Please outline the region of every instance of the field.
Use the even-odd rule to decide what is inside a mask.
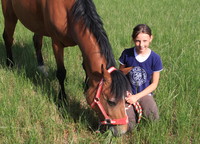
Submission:
[[[152,123],[144,119],[132,132],[120,137],[112,137],[110,132],[99,134],[95,133],[94,125],[96,121],[91,119],[92,110],[87,106],[83,92],[85,74],[82,68],[82,60],[81,53],[78,47],[68,48],[65,49],[65,63],[67,70],[67,79],[65,82],[66,91],[70,97],[70,104],[59,108],[56,100],[59,90],[59,85],[55,75],[56,67],[55,61],[51,46],[51,40],[47,37],[44,38],[43,45],[43,52],[45,63],[48,68],[49,76],[47,77],[37,71],[37,64],[32,39],[33,33],[28,30],[19,22],[17,25],[14,37],[13,55],[16,64],[13,69],[7,68],[5,63],[6,55],[2,35],[0,38],[0,143],[4,144],[25,143],[35,144],[36,143],[46,144],[77,143],[84,143],[88,144],[93,143],[113,144],[117,143],[150,144],[197,144],[200,140],[200,54],[200,21],[199,17],[200,11],[200,0],[158,0],[94,0],[98,12],[101,17],[112,47],[116,61],[124,49],[133,46],[131,39],[131,33],[134,26],[140,23],[148,24],[152,28],[154,39],[151,45],[151,49],[160,55],[163,61],[164,69],[161,73],[160,83],[157,89],[155,98],[159,107],[160,115],[160,121]],[[2,12],[0,9],[0,34],[2,34],[4,25]]]

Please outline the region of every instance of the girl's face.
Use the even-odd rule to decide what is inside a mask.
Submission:
[[[135,46],[138,53],[145,53],[148,49],[151,42],[153,38],[153,36],[151,36],[145,33],[139,33],[135,39],[134,40]]]

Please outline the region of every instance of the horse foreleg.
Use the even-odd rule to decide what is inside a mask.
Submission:
[[[86,92],[87,91],[89,87],[88,82],[89,78],[86,71],[85,61],[83,60],[82,66],[85,72],[86,78],[85,76],[85,81],[84,92]]]
[[[58,42],[56,41],[52,41],[52,43],[54,54],[56,60],[57,66],[57,70],[56,74],[57,78],[59,81],[60,87],[61,89],[59,95],[59,99],[66,99],[66,97],[64,85],[64,81],[66,77],[66,70],[64,66],[64,62],[63,58],[64,54],[64,46]]]
[[[2,6],[3,12],[5,23],[4,23],[5,25],[3,35],[3,37],[5,44],[7,56],[6,61],[7,66],[11,66],[11,68],[14,64],[12,52],[12,48],[11,48],[13,44],[13,36],[17,21],[18,20],[13,10],[11,1],[2,1]]]
[[[42,47],[42,43],[43,35],[40,35],[35,33],[33,37],[33,40],[36,54],[38,66],[38,70],[42,72],[45,76],[48,76],[48,72],[47,69],[44,65],[44,63],[42,53],[41,51]]]
[[[42,40],[43,36],[42,35],[34,34],[33,39],[35,49],[37,58],[38,66],[43,66],[44,64],[41,50],[42,48]]]

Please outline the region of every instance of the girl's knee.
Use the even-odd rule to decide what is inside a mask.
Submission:
[[[147,118],[151,120],[158,120],[159,118],[159,114],[157,105],[153,97],[151,96],[147,96],[143,97],[140,101],[141,106],[143,110],[143,115]]]
[[[143,114],[145,115],[143,116],[152,121],[158,120],[159,119],[159,115],[158,111],[146,110],[144,110]]]

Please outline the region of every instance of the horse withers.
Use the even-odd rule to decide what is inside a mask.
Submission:
[[[78,45],[82,53],[84,67],[88,81],[87,82],[88,88],[86,92],[86,99],[88,103],[97,113],[102,125],[106,125],[110,127],[115,135],[119,135],[127,132],[128,126],[127,115],[125,109],[125,102],[124,98],[126,94],[126,91],[130,90],[129,83],[124,75],[120,71],[113,68],[116,65],[110,44],[101,20],[96,10],[94,3],[90,0],[61,0],[63,1],[55,0],[1,0],[5,25],[3,34],[7,55],[7,59],[6,61],[7,65],[12,67],[14,64],[12,53],[13,36],[17,21],[20,20],[23,25],[34,33],[33,40],[37,58],[37,62],[40,67],[44,65],[41,49],[43,36],[47,36],[51,38],[54,53],[57,66],[57,71],[56,75],[59,81],[61,89],[59,95],[61,99],[66,97],[64,85],[64,81],[66,76],[66,71],[63,60],[64,58],[63,52],[65,47]]]

